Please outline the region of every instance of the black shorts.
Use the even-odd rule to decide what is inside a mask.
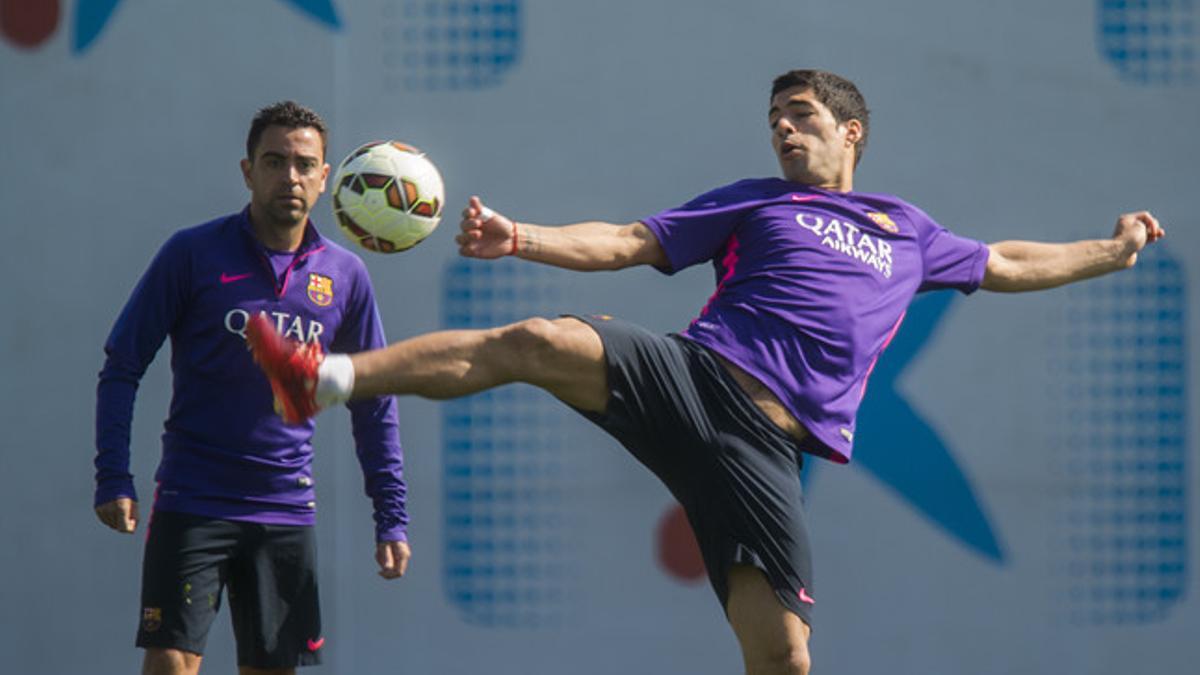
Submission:
[[[630,323],[605,317],[581,316],[602,338],[607,366],[609,398],[604,414],[579,411],[612,435],[661,480],[681,504],[696,536],[710,582],[724,608],[728,602],[728,573],[732,564],[749,564],[762,570],[784,606],[811,626],[812,602],[811,556],[804,516],[800,474],[803,455],[798,443],[765,416],[710,350],[680,336],[658,336]]]
[[[211,623],[221,604],[222,589],[227,591],[240,666],[268,669],[318,664],[323,643],[317,588],[315,534],[312,527],[271,525],[217,519],[175,512],[155,511],[151,518],[144,557],[140,621],[136,645],[143,648],[172,648],[202,655]]]

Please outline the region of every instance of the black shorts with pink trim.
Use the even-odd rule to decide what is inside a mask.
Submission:
[[[606,359],[609,397],[605,413],[579,412],[612,435],[664,483],[682,506],[695,533],[711,584],[724,608],[728,603],[728,572],[733,564],[749,564],[762,570],[784,606],[811,627],[813,602],[811,559],[800,476],[803,455],[798,443],[766,417],[709,349],[678,335],[659,336],[628,322],[600,316],[574,316],[591,326],[602,339]]]
[[[271,525],[218,519],[156,509],[152,514],[144,556],[140,622],[136,643],[138,647],[176,649],[203,655],[210,625],[219,609],[223,591],[229,602],[237,649],[237,665],[262,669],[283,669],[319,664],[323,644],[316,573],[316,537],[312,526]]]

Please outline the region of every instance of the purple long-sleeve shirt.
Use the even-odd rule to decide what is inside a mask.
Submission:
[[[105,345],[106,360],[99,377],[96,420],[96,505],[136,494],[129,467],[131,422],[138,383],[166,337],[171,337],[172,401],[164,426],[162,458],[157,471],[155,509],[270,524],[311,525],[315,519],[315,493],[312,472],[312,422],[287,426],[274,412],[270,384],[253,362],[242,335],[249,316],[265,312],[286,337],[319,342],[327,352],[355,352],[387,345],[368,275],[359,257],[321,236],[309,222],[299,251],[283,253],[266,249],[251,232],[247,210],[175,233],[159,251],[120,314]],[[365,488],[374,505],[378,541],[406,540],[406,491],[395,398],[381,397],[350,402],[357,455],[365,476]]]
[[[669,260],[668,274],[711,259],[716,272],[717,288],[702,312],[681,335],[711,348],[763,382],[810,432],[806,450],[843,464],[850,460],[859,404],[875,362],[894,335],[914,294],[921,291],[950,287],[969,294],[981,285],[989,256],[986,244],[950,233],[917,208],[891,195],[828,191],[774,178],[744,180],[704,194],[685,205],[642,219],[659,240]]]

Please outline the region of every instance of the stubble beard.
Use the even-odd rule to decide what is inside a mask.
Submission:
[[[271,205],[267,210],[267,215],[270,220],[270,226],[281,229],[291,229],[306,222],[310,213],[310,209],[305,201],[302,206],[294,208],[275,205]]]

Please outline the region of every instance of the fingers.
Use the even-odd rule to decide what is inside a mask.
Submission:
[[[1165,229],[1161,227],[1159,221],[1149,212],[1144,211],[1136,214],[1136,218],[1146,227],[1148,243],[1152,243],[1165,236]]]
[[[410,552],[408,546],[402,542],[396,542],[399,544],[396,556],[395,555],[397,574],[398,577],[402,577],[406,573],[410,556]]]
[[[395,541],[381,542],[377,544],[376,559],[379,565],[379,575],[385,579],[392,579],[401,577],[405,574],[411,553],[407,543]]]
[[[131,533],[135,531],[138,520],[138,503],[129,498],[120,498],[103,504],[95,508],[98,519],[107,526],[116,531],[124,533]]]
[[[1140,211],[1122,215],[1122,220],[1131,220],[1135,226],[1140,225],[1146,233],[1148,242],[1153,242],[1165,236],[1165,230],[1154,215],[1147,211]]]
[[[135,531],[139,518],[138,507],[137,503],[127,499],[130,508],[123,509],[124,527],[123,532],[131,533]]]
[[[462,214],[463,221],[472,220],[477,219],[482,222],[490,219],[494,212],[490,209],[483,205],[479,197],[474,195],[469,198],[467,207],[463,209]],[[486,212],[487,216],[483,216]]]
[[[114,525],[115,521],[112,519],[106,504],[95,507],[95,512],[101,523],[110,528],[115,529]]]
[[[455,237],[455,241],[459,248],[459,254],[467,257],[485,259],[494,259],[509,255],[513,249],[511,234],[513,226],[506,217],[484,205],[478,196],[470,196],[467,207],[462,210],[462,219],[460,223],[460,232]]]
[[[1141,250],[1144,246],[1155,242],[1165,236],[1165,230],[1154,216],[1147,211],[1142,211],[1122,214],[1119,218],[1114,233],[1114,237],[1123,239],[1133,247],[1131,254]]]

